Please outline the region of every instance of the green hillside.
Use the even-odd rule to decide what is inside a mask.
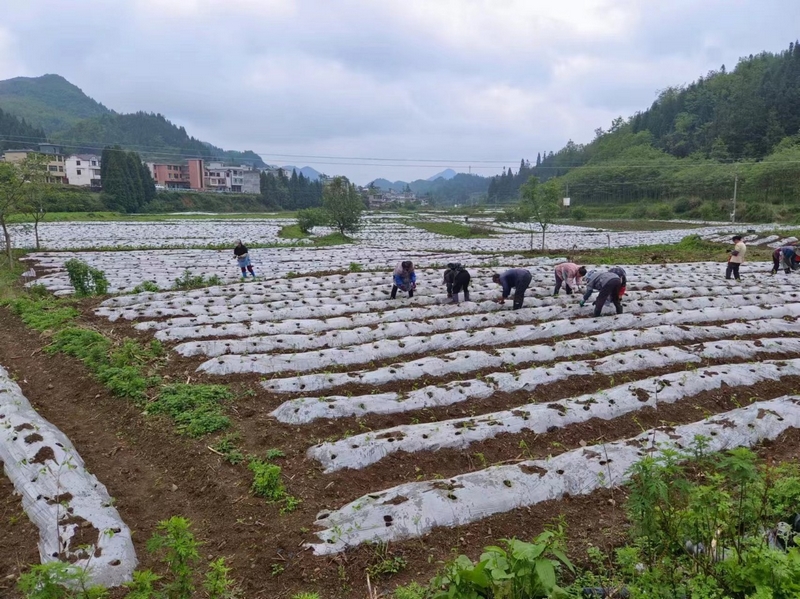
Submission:
[[[161,115],[141,112],[130,114],[108,114],[79,122],[67,130],[52,136],[54,140],[62,144],[67,151],[76,153],[89,152],[99,153],[104,147],[117,145],[127,150],[136,151],[146,160],[175,161],[189,157],[212,158],[212,152],[206,144],[188,135],[183,127],[178,127]]]
[[[733,71],[715,70],[687,86],[667,88],[649,108],[626,119],[616,118],[608,131],[597,129],[595,139],[586,145],[569,142],[561,150],[538,155],[533,165],[524,160],[515,174],[511,169],[492,180],[488,193],[490,201],[501,203],[516,200],[523,182],[532,175],[544,180],[557,177],[573,206],[603,206],[630,204],[627,216],[680,216],[709,219],[727,219],[731,210],[735,183],[738,196],[737,216],[741,219],[757,221],[796,217],[800,196],[800,87],[800,45],[793,42],[785,52],[760,54],[741,59]]]
[[[40,129],[32,126],[23,120],[16,117],[0,109],[0,154],[8,149],[23,148],[27,148],[38,143],[42,143],[46,141],[45,133]]]
[[[45,75],[37,78],[18,77],[0,82],[0,110],[24,120],[24,125],[0,124],[9,130],[0,129],[0,135],[10,135],[21,127],[33,127],[25,133],[38,140],[44,133],[65,146],[65,151],[99,153],[104,147],[118,145],[127,150],[136,151],[146,160],[173,161],[194,157],[220,160],[232,164],[248,164],[258,167],[266,167],[261,157],[251,151],[242,152],[222,149],[191,137],[183,128],[175,125],[162,115],[143,112],[120,114],[110,110],[85,94],[77,87],[58,75]]]
[[[101,104],[84,94],[82,90],[59,75],[48,74],[37,78],[21,77],[0,81],[0,108],[24,119],[31,125],[42,129],[48,134],[64,131],[81,120],[111,113],[111,111]]]

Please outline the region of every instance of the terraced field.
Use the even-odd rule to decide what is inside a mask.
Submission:
[[[488,269],[475,268],[472,302],[447,307],[434,270],[422,270],[415,299],[390,300],[384,274],[370,272],[235,285],[191,292],[125,296],[105,301],[96,313],[112,320],[132,320],[139,331],[151,331],[180,355],[197,360],[197,372],[211,377],[260,376],[276,420],[299,430],[325,421],[338,438],[306,447],[306,459],[326,473],[370,469],[371,491],[317,517],[319,542],[310,544],[318,555],[337,552],[367,541],[395,541],[423,535],[438,526],[454,527],[565,494],[584,494],[621,483],[627,469],[645,450],[662,442],[686,446],[695,433],[713,437],[715,448],[746,444],[778,435],[800,416],[793,398],[722,412],[703,422],[689,407],[695,398],[723,389],[746,407],[750,398],[747,391],[769,381],[785,388],[776,397],[792,391],[800,375],[800,294],[791,280],[764,276],[768,264],[752,265],[742,284],[724,280],[717,263],[625,267],[629,274],[625,314],[616,317],[612,306],[599,319],[577,304],[576,296],[549,297],[551,264],[528,264],[535,277],[525,308],[514,312],[489,300],[495,295]],[[498,439],[513,450],[492,452],[503,464],[519,455],[517,441],[588,423],[604,431],[605,443],[566,451],[554,459],[526,460],[467,473],[454,470],[449,450],[483,454]],[[650,431],[631,439],[614,438],[614,422],[645,409],[668,410],[667,422],[675,420],[675,407],[684,409],[678,428]],[[382,482],[380,465],[392,455],[413,463],[418,454],[445,479],[404,483]],[[404,423],[353,434],[347,430],[353,418],[391,415]],[[561,385],[579,380],[584,384],[580,394],[562,393]],[[443,408],[469,413],[456,419],[434,411]]]
[[[251,252],[259,279],[240,283],[231,251],[169,249],[116,252],[42,252],[25,257],[38,273],[36,281],[59,296],[72,293],[63,264],[74,256],[106,272],[113,291],[127,294],[80,302],[82,325],[113,340],[159,341],[167,348],[160,373],[163,383],[223,383],[236,397],[223,407],[243,456],[279,455],[281,481],[297,504],[285,513],[251,493],[252,475],[245,466],[226,463],[218,445],[222,432],[198,440],[176,439],[173,429],[118,398],[108,398],[78,362],[42,352],[50,337],[31,334],[10,317],[0,324],[0,361],[20,383],[22,390],[0,369],[8,406],[22,406],[39,436],[27,443],[21,420],[5,427],[10,442],[3,461],[24,463],[45,442],[76,461],[74,489],[95,507],[58,521],[59,492],[41,470],[41,486],[24,505],[40,512],[43,559],[53,559],[52,535],[67,543],[82,530],[78,517],[99,531],[119,529],[123,534],[99,553],[115,564],[96,578],[116,583],[147,557],[142,542],[160,518],[186,513],[197,523],[210,557],[225,555],[249,597],[285,597],[304,589],[324,589],[324,597],[350,597],[374,556],[373,543],[386,543],[410,565],[404,576],[426,580],[455,547],[468,554],[503,535],[533,537],[558,513],[574,520],[625,523],[621,506],[604,494],[620,487],[635,461],[667,447],[689,447],[699,435],[712,451],[790,436],[800,423],[800,294],[794,274],[770,276],[771,263],[747,262],[740,282],[724,280],[724,263],[630,264],[622,316],[607,305],[599,318],[578,304],[579,295],[552,297],[553,265],[563,258],[524,258],[506,250],[525,250],[519,231],[498,229],[490,240],[440,242],[439,236],[401,225],[381,240],[370,238],[374,224],[352,246],[259,249]],[[499,292],[490,275],[512,266],[528,267],[534,277],[521,311],[492,302]],[[447,305],[441,267],[456,260],[472,271],[471,302]],[[389,299],[391,268],[402,258],[417,264],[418,287],[414,298]],[[146,280],[165,290],[187,268],[194,274],[219,275],[225,284],[189,290],[129,293]],[[753,245],[777,246],[788,238],[757,232],[747,236]],[[590,542],[614,542],[614,532],[598,524]],[[667,243],[676,230],[647,233],[649,239]],[[43,460],[56,479],[66,459]],[[725,243],[727,230],[707,230],[706,238]],[[31,471],[8,471],[23,488]],[[29,405],[40,407],[51,423],[37,420]],[[0,402],[0,425],[12,413]],[[375,583],[387,591],[396,580]],[[565,228],[560,239],[573,239]]]

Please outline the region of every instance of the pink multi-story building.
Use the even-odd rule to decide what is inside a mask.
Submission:
[[[168,189],[190,189],[189,167],[185,165],[173,164],[167,164],[147,163],[154,181],[157,186],[161,186]]]

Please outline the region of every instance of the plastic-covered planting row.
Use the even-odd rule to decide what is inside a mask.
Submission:
[[[639,315],[624,314],[615,318],[606,318],[556,321],[547,325],[540,339],[576,334],[591,335],[599,333],[604,334],[564,343],[564,351],[571,351],[573,356],[584,354],[608,352],[636,346],[724,337],[739,334],[753,335],[790,332],[796,324],[782,320],[773,324],[761,324],[762,320],[779,319],[797,319],[800,315],[800,304],[787,304],[770,308],[757,307],[696,310]],[[391,381],[414,380],[428,376],[441,377],[457,374],[464,374],[488,368],[499,368],[509,365],[551,361],[558,358],[562,342],[557,345],[521,345],[488,351],[480,350],[456,351],[437,356],[430,356],[369,370],[360,370],[337,373],[318,373],[276,377],[262,383],[265,389],[274,393],[309,393],[351,384],[379,386]],[[746,322],[725,324],[721,327],[701,327],[708,332],[704,335],[686,325],[730,321],[740,319]]]
[[[247,242],[270,243],[289,243],[277,236],[280,228],[296,221],[288,219],[268,219],[226,220],[222,218],[211,220],[178,220],[150,222],[82,222],[56,223],[44,222],[39,224],[39,236],[42,247],[51,250],[59,250],[76,248],[129,247],[191,246],[224,242],[233,243],[240,238]],[[12,226],[12,238],[17,247],[33,247],[35,243],[33,232],[30,227]]]
[[[731,387],[752,385],[769,380],[778,380],[782,377],[800,375],[800,359],[785,361],[719,365],[708,369],[686,370],[635,381],[593,393],[546,403],[531,403],[511,409],[473,417],[395,427],[352,436],[335,442],[327,442],[308,449],[308,456],[320,462],[328,473],[344,468],[361,469],[395,452],[402,451],[410,453],[448,448],[464,448],[473,443],[493,438],[501,434],[516,434],[526,430],[539,434],[595,418],[610,420],[646,407],[657,408],[659,404],[670,404],[703,392],[720,388],[724,384]],[[681,350],[665,347],[661,352],[662,361],[666,363],[680,356]],[[576,374],[591,374],[591,368],[577,369]],[[797,343],[786,343],[790,352],[797,351]],[[704,355],[715,354],[706,349]]]
[[[320,418],[337,418],[377,413],[384,414],[406,412],[438,407],[489,397],[496,392],[510,393],[520,391],[530,392],[542,385],[554,384],[572,377],[596,373],[605,375],[700,362],[705,358],[728,359],[750,359],[759,354],[793,354],[800,351],[800,340],[777,338],[761,338],[756,341],[715,341],[695,346],[629,350],[599,359],[576,361],[575,356],[586,355],[589,345],[585,339],[558,342],[550,346],[538,346],[535,363],[568,358],[549,367],[535,367],[520,369],[513,373],[497,372],[477,378],[431,385],[405,392],[390,392],[343,396],[303,397],[285,402],[271,413],[280,421],[295,424],[307,423]],[[716,327],[657,327],[640,332],[629,331],[599,335],[620,348],[703,338],[716,339],[744,334],[775,334],[781,332],[800,333],[800,324],[775,319],[752,322],[749,329],[740,323]]]
[[[430,319],[488,312],[509,312],[505,307],[488,302],[478,303],[487,296],[483,293],[474,293],[473,302],[463,302],[457,306],[440,304],[444,297],[422,296],[410,303],[390,302],[387,308],[377,312],[372,311],[331,318],[320,316],[309,319],[298,319],[292,310],[277,310],[231,311],[219,314],[176,317],[155,321],[143,321],[135,326],[140,330],[158,330],[157,337],[163,341],[210,337],[237,337],[306,333],[371,326],[392,322]],[[638,298],[656,299],[689,297],[696,298],[707,295],[734,294],[753,294],[757,301],[762,301],[759,293],[766,288],[760,285],[731,285],[715,287],[681,287],[632,292],[626,296],[625,302]],[[579,297],[562,295],[557,298],[526,298],[526,307],[518,312],[517,318],[529,318],[528,310],[532,307],[575,304]],[[798,296],[795,286],[775,284],[767,288],[771,293],[785,293],[788,300]],[[489,291],[489,296],[496,296],[496,292]]]
[[[40,253],[31,254],[25,259],[37,261],[37,268],[55,270],[35,281],[53,291],[70,293],[71,289],[63,264],[69,259],[77,258],[105,272],[110,284],[110,291],[129,291],[144,281],[154,281],[161,288],[170,289],[176,278],[188,269],[193,275],[218,276],[225,282],[236,281],[241,274],[231,250],[153,250],[114,252],[86,252]],[[351,263],[356,263],[366,270],[390,271],[400,259],[411,259],[423,267],[457,261],[474,266],[493,263],[498,259],[490,255],[475,256],[467,253],[447,254],[420,251],[402,252],[380,248],[347,248],[284,248],[252,249],[251,256],[256,273],[271,278],[282,277],[290,273],[298,274],[347,269]]]
[[[274,300],[276,295],[291,292],[299,298],[328,297],[342,292],[367,287],[370,291],[376,286],[383,286],[391,283],[390,268],[383,272],[369,272],[331,275],[319,277],[299,277],[288,280],[277,279],[271,276],[266,281],[208,288],[183,292],[170,292],[150,293],[112,298],[102,304],[105,308],[129,307],[143,305],[156,305],[161,302],[170,307],[179,307],[194,299],[206,301],[223,301],[228,304],[249,303]],[[708,286],[713,279],[720,278],[721,271],[719,263],[699,263],[693,265],[675,264],[666,269],[662,266],[624,266],[628,274],[629,292],[645,287],[649,290],[666,286]],[[533,262],[521,261],[515,265],[530,269],[533,277],[530,289],[534,292],[553,289],[553,264],[565,261],[561,259],[538,259]],[[441,270],[419,266],[418,273],[421,284],[420,291],[429,290],[442,291]],[[469,266],[473,277],[471,287],[497,289],[490,281],[492,273],[502,271],[504,267],[483,268],[479,266]],[[758,263],[758,268],[770,269],[772,263]],[[512,257],[506,259],[506,264],[514,264]],[[601,271],[608,267],[596,267]]]
[[[553,306],[545,308],[535,308],[530,311],[532,319],[540,321],[556,321],[542,324],[519,325],[507,328],[489,327],[476,330],[455,330],[450,332],[407,336],[402,339],[382,339],[370,343],[311,351],[276,354],[225,355],[210,359],[200,365],[198,371],[221,375],[251,372],[263,374],[286,372],[305,372],[322,369],[333,365],[340,366],[358,364],[410,355],[452,350],[462,347],[506,346],[591,330],[593,326],[609,327],[587,316],[592,313],[586,308]],[[647,300],[629,305],[627,317],[647,313],[650,317],[642,320],[648,326],[673,323],[678,311],[697,309],[697,303],[688,299],[673,300]],[[754,305],[751,296],[735,296],[707,298],[708,302],[698,310],[705,313],[707,320],[723,320],[722,309],[738,307],[738,318],[762,318],[765,308]],[[764,294],[764,305],[784,303],[782,299]],[[618,316],[608,324],[623,326],[630,321]],[[565,322],[561,319],[586,315],[587,317]],[[797,309],[800,304],[793,304]]]
[[[65,435],[35,411],[5,370],[0,366],[0,456],[5,472],[22,498],[23,508],[40,532],[39,549],[42,562],[66,561],[87,571],[93,583],[111,587],[130,580],[137,563],[130,530],[121,519],[104,485],[86,471],[83,461]]]
[[[772,440],[788,429],[800,427],[800,397],[784,396],[720,414],[688,425],[656,428],[629,439],[579,448],[548,459],[526,461],[511,465],[497,466],[439,481],[412,482],[365,495],[338,510],[318,514],[317,525],[324,528],[318,533],[321,543],[309,544],[318,555],[336,553],[365,542],[389,542],[422,536],[437,527],[454,527],[468,524],[487,517],[570,495],[586,495],[598,489],[618,486],[626,481],[631,466],[646,456],[665,450],[688,449],[700,435],[709,441],[705,451],[716,452],[742,446],[752,446],[764,440]]]
[[[500,310],[500,306],[490,302],[480,303],[476,300],[458,308],[436,305],[424,310],[411,308],[390,310],[380,306],[381,314],[370,313],[329,319],[285,320],[271,324],[241,323],[228,325],[167,328],[156,335],[160,340],[177,340],[202,337],[222,337],[226,338],[187,342],[176,346],[174,350],[185,356],[203,355],[213,357],[228,354],[243,354],[281,352],[353,345],[383,339],[458,330],[470,330],[528,322],[534,317],[530,307],[516,311]],[[694,305],[704,305],[702,298],[698,297],[703,290],[698,288],[685,288],[659,293],[640,292],[632,294],[630,299],[655,296],[681,298]],[[534,307],[558,305],[568,307],[571,300],[547,298],[528,302]],[[796,302],[800,295],[793,286],[781,286],[770,291],[785,292],[785,298]],[[752,298],[760,303],[764,297],[776,297],[755,293]]]

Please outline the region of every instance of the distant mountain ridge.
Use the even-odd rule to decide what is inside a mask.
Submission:
[[[102,116],[113,112],[89,97],[79,88],[60,76],[53,74],[47,74],[36,78],[20,77],[0,81],[0,108],[23,119],[30,125],[43,129],[48,135],[66,130],[82,120]]]
[[[194,157],[219,160],[232,164],[246,164],[262,169],[267,165],[255,152],[224,150],[190,136],[183,127],[176,126],[163,115],[141,111],[129,114],[117,113],[86,95],[82,90],[59,75],[48,74],[40,77],[21,77],[0,81],[0,109],[24,120],[26,124],[36,129],[42,129],[50,139],[63,145],[67,152],[90,152],[99,154],[105,146],[116,145],[138,152],[144,159],[165,162],[179,162],[183,159]]]
[[[322,173],[321,173],[312,167],[307,166],[300,168],[292,165],[289,165],[281,167],[287,174],[291,175],[292,171],[296,171],[303,174],[303,176],[314,181],[318,180]]]

